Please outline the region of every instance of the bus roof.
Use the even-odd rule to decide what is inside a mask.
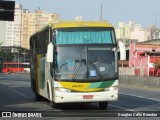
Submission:
[[[53,22],[52,29],[58,28],[62,28],[75,27],[112,27],[114,26],[109,23],[110,22],[104,21],[56,21],[58,22]]]
[[[61,28],[67,28],[82,27],[106,27],[113,28],[113,25],[106,21],[54,21],[56,22],[52,22],[43,27],[42,29],[36,32],[31,36],[33,36],[42,31],[46,29],[48,29],[49,26],[52,26],[52,29]]]

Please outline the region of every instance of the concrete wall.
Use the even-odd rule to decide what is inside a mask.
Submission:
[[[119,81],[120,85],[129,85],[139,87],[144,87],[156,89],[160,89],[160,77],[155,77],[141,76],[125,76],[121,75],[119,78]]]
[[[135,75],[135,68],[133,67],[119,67],[119,75],[121,76],[122,75],[126,75],[124,76],[129,75]]]

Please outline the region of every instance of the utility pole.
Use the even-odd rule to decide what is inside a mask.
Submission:
[[[100,21],[104,20],[103,19],[103,6],[105,3],[106,2],[101,2],[100,11]]]
[[[100,15],[100,21],[102,21],[103,8],[102,4],[101,3]]]
[[[21,8],[20,11],[21,11],[20,16],[20,42],[19,40],[20,43],[19,45],[21,49],[22,45],[21,47],[21,42],[22,38],[21,40],[22,34],[22,14],[23,8],[22,10],[22,5],[19,7]]]
[[[154,32],[155,38],[156,40],[156,28],[157,30],[156,23],[157,25],[156,20],[156,14],[155,17],[155,25],[154,30],[155,34]]]
[[[157,17],[155,15],[155,28],[156,30],[157,19],[156,21]]]

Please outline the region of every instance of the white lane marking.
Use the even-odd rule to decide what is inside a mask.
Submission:
[[[19,92],[11,88],[8,88],[12,91],[13,91],[18,94],[30,100],[32,100],[30,98]]]
[[[21,82],[26,84],[30,84],[31,83],[20,81]]]
[[[36,102],[40,104],[41,104],[46,107],[52,110],[52,111],[61,112],[63,110],[56,108],[56,109],[49,106],[47,101],[47,103],[40,102]]]
[[[136,110],[129,109],[122,107],[111,104],[108,104],[111,106],[122,109],[126,111],[134,111]]]
[[[38,102],[40,103],[38,104],[41,104],[46,107],[48,108],[52,108],[51,107],[43,103]]]
[[[152,98],[148,98],[141,96],[134,95],[123,93],[118,93],[121,94],[131,96],[135,97],[139,97],[140,98],[152,100],[160,102],[160,100]]]

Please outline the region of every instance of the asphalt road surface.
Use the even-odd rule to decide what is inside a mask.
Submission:
[[[98,103],[94,103],[86,104],[82,103],[76,104],[64,104],[58,108],[50,108],[49,106],[49,102],[46,100],[38,102],[36,102],[34,98],[34,94],[31,89],[30,84],[30,76],[28,75],[5,74],[4,74],[0,73],[0,111],[2,116],[2,112],[14,112],[23,114],[24,116],[29,113],[34,113],[34,111],[37,115],[44,117],[66,117],[66,115],[68,120],[70,116],[71,117],[99,117],[114,116],[122,118],[130,117],[132,116],[137,117],[142,117],[147,116],[155,118],[157,118],[156,115],[160,117],[160,91],[153,91],[129,88],[120,87],[119,90],[119,99],[118,101],[110,102],[109,103],[108,109],[104,110],[99,110],[99,108]],[[15,114],[15,118],[17,114]]]

